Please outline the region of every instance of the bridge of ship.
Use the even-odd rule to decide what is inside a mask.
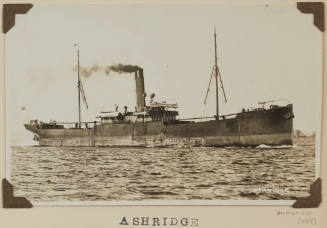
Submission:
[[[133,112],[128,112],[127,109],[123,112],[107,111],[109,112],[100,112],[100,116],[96,117],[100,119],[100,124],[126,123],[150,122],[160,122],[165,121],[163,122],[176,121],[178,114],[177,108],[178,108],[177,104],[171,104],[154,102],[140,110]]]

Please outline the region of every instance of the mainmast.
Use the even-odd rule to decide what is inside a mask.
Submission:
[[[216,119],[219,120],[219,100],[218,83],[218,69],[217,52],[216,35],[216,30],[214,27],[214,36],[215,52],[215,73],[216,89]]]
[[[78,70],[77,68],[78,74],[78,85],[77,83],[78,91],[78,128],[81,128],[81,107],[80,96],[81,92],[80,89],[81,85],[80,80],[80,71],[79,56],[79,48],[78,46],[78,51],[77,55],[78,59]]]
[[[215,54],[215,62],[212,71],[209,83],[206,94],[204,104],[206,104],[208,96],[210,90],[211,80],[212,82],[212,77],[215,76],[216,96],[216,114],[215,116],[216,120],[219,120],[219,102],[218,79],[219,77],[220,83],[220,84],[224,97],[225,104],[227,102],[226,95],[224,90],[223,83],[220,73],[218,65],[217,50],[216,31],[216,29],[214,29],[214,36]]]

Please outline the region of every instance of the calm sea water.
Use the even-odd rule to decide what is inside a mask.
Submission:
[[[174,148],[84,147],[41,147],[37,146],[25,147],[12,147],[11,166],[11,181],[15,188],[15,195],[24,196],[33,202],[56,201],[75,201],[160,200],[257,200],[278,199],[289,200],[306,196],[314,179],[314,137],[296,138],[296,145],[292,148],[216,148],[208,147]]]

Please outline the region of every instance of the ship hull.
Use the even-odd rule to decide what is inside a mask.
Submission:
[[[272,110],[263,110],[239,113],[234,118],[199,122],[186,122],[181,121],[169,122],[158,122],[107,124],[97,125],[90,129],[40,129],[35,126],[25,124],[26,129],[36,134],[40,145],[45,146],[145,146],[149,147],[162,146],[255,146],[263,144],[270,145],[293,145],[293,117],[292,106],[286,106]]]

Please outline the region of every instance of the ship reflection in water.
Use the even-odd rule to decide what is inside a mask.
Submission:
[[[296,146],[287,149],[257,148],[236,148],[193,147],[180,149],[172,148],[100,147],[12,147],[11,181],[15,188],[15,195],[26,197],[33,202],[58,201],[109,201],[126,200],[130,201],[159,200],[249,200],[289,200],[301,197],[308,196],[309,189],[314,179],[314,160],[315,149],[313,137],[294,138]]]

